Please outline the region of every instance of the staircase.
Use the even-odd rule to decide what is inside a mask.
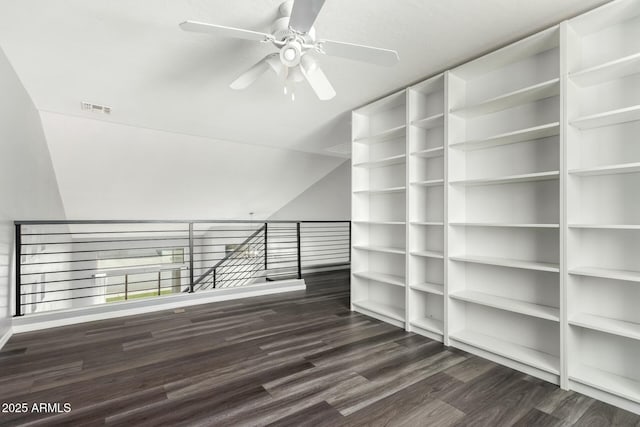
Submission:
[[[267,263],[267,250],[266,239],[267,225],[265,224],[253,233],[234,249],[212,267],[203,273],[199,278],[194,281],[193,290],[195,292],[204,290],[235,287],[242,286],[268,280],[266,273]]]

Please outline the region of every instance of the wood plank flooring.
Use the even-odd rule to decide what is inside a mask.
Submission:
[[[177,310],[82,324],[17,335],[0,351],[0,402],[51,403],[71,403],[71,413],[0,413],[0,425],[229,426],[591,426],[640,426],[640,417],[573,392],[562,391],[558,387],[350,311],[348,273],[340,272],[307,276],[308,291],[203,305]]]

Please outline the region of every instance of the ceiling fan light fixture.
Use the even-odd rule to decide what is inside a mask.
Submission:
[[[283,64],[289,67],[293,67],[297,66],[300,62],[302,51],[302,45],[297,41],[293,40],[286,43],[284,47],[280,51],[280,58]]]
[[[289,48],[289,47],[285,49],[284,54],[285,59],[289,60],[287,61],[292,61],[296,58],[297,54],[295,50],[293,48]]]

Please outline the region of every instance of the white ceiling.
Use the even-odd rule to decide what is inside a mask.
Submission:
[[[246,91],[233,91],[227,86],[237,75],[275,48],[270,45],[183,32],[178,27],[179,22],[190,19],[268,32],[281,0],[0,0],[0,43],[38,108],[45,111],[91,117],[136,126],[239,142],[329,154],[325,148],[350,141],[350,110],[384,94],[605,2],[600,0],[327,0],[316,24],[318,37],[397,49],[401,59],[398,66],[386,68],[322,56],[320,64],[338,92],[332,101],[319,101],[306,85],[298,84],[296,101],[292,102],[285,97],[275,75],[266,75]],[[79,110],[81,100],[113,106],[112,116],[99,116]]]

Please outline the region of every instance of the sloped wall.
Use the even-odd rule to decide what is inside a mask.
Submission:
[[[294,151],[222,141],[52,113],[42,112],[41,114],[64,204],[68,217],[75,219],[249,219],[252,211],[255,219],[267,218],[339,165],[344,159]]]
[[[0,344],[10,330],[13,303],[11,288],[14,260],[14,220],[38,218],[47,219],[66,219],[49,153],[38,112],[1,49],[0,51],[0,242]]]
[[[350,220],[351,216],[351,162],[343,160],[343,163],[323,178],[311,186],[276,212],[270,219],[277,220]]]

